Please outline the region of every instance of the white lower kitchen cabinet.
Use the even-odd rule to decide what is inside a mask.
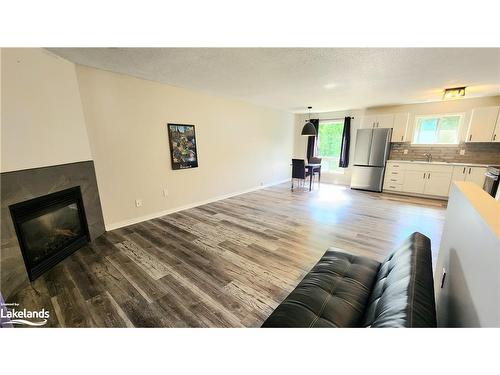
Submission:
[[[466,181],[470,181],[475,183],[482,188],[484,184],[485,178],[486,168],[484,167],[469,167],[466,179]]]
[[[454,166],[452,178],[452,181],[465,181],[466,174],[468,167],[466,166]]]
[[[486,167],[468,166],[464,166],[454,166],[453,172],[452,181],[469,181],[473,182],[482,188],[485,180]]]
[[[404,182],[401,191],[406,192],[419,194],[423,194],[424,192],[426,180],[426,172],[420,171],[414,171],[406,170],[405,173]]]
[[[421,194],[444,197],[448,195],[452,175],[451,171],[446,171],[442,172],[436,171],[418,171],[406,170],[404,181],[401,191],[416,194]]]
[[[485,179],[486,167],[474,165],[458,165],[450,163],[445,163],[411,162],[391,160],[387,162],[387,168],[385,174],[383,190],[403,194],[427,196],[437,198],[447,198],[453,181],[471,181],[482,187]]]
[[[428,195],[439,196],[448,196],[452,175],[451,170],[448,172],[431,172],[427,173],[424,191],[424,194]]]

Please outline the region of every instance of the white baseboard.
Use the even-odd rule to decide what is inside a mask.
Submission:
[[[235,196],[269,187],[290,181],[290,178],[288,178],[283,180],[260,186],[254,187],[240,191],[226,194],[218,196],[202,201],[195,202],[190,204],[142,216],[130,219],[109,224],[105,224],[106,231],[108,231],[131,225],[163,216],[210,203],[229,198]]]

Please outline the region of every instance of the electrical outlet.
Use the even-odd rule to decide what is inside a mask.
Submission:
[[[403,154],[408,154],[408,149],[404,149],[403,152]]]
[[[141,207],[143,203],[142,200],[143,199],[136,199],[135,202],[136,207]]]
[[[168,188],[164,188],[163,191],[163,195],[164,197],[168,197],[169,193]]]
[[[459,151],[460,155],[465,155],[465,149],[460,149],[460,153]]]

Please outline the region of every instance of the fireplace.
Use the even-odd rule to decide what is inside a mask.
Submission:
[[[9,206],[15,229],[29,278],[32,281],[72,253],[87,243],[90,239],[80,187],[78,186],[29,200]]]

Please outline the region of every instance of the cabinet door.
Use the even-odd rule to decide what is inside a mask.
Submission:
[[[476,108],[472,110],[472,112],[467,135],[466,142],[491,142],[492,140],[499,111],[499,106],[493,106],[491,107],[486,107]]]
[[[494,131],[492,140],[494,141],[492,142],[500,142],[500,109],[497,117],[496,124]]]
[[[425,177],[427,173],[419,171],[414,171],[406,170],[405,173],[403,187],[403,191],[411,193],[415,193],[424,194],[424,187],[426,182]]]
[[[485,177],[486,168],[482,167],[467,167],[465,180],[468,181],[472,182],[476,184],[480,187],[482,188],[484,183]]]
[[[453,168],[452,181],[464,181],[466,177],[466,172],[468,172],[468,167],[466,166],[454,166]]]
[[[451,173],[435,172],[428,172],[424,191],[425,194],[439,196],[448,196],[452,175]]]
[[[450,183],[449,191],[448,192],[448,196],[454,181],[464,181],[466,177],[466,172],[468,171],[468,167],[464,166],[454,166],[453,168],[453,172],[451,180],[452,180],[452,183]]]
[[[372,115],[370,116],[364,116],[362,119],[361,124],[361,128],[374,128],[376,123],[376,116]]]
[[[389,114],[385,115],[377,115],[375,128],[393,128],[394,120],[394,115],[392,114]]]
[[[406,141],[406,136],[409,117],[409,113],[399,113],[395,115],[394,116],[393,131],[392,133],[391,142],[402,142]]]

